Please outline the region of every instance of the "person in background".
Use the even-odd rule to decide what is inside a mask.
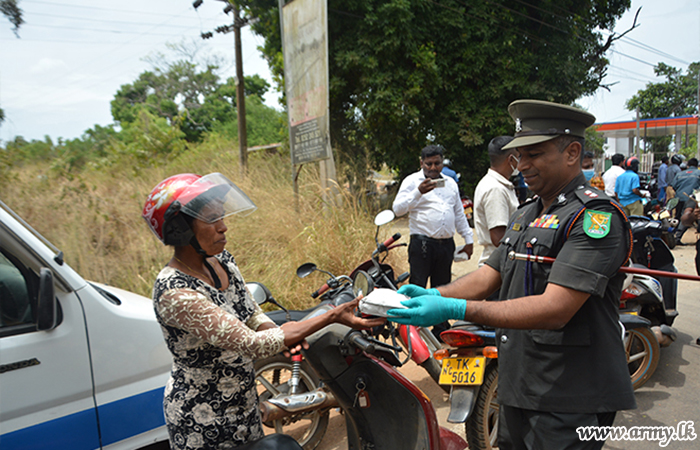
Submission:
[[[681,222],[686,228],[697,227],[700,222],[700,207],[698,207],[698,201],[692,196],[684,203],[684,210],[681,217]],[[696,252],[695,259],[696,273],[700,276],[700,239],[695,242]]]
[[[700,189],[700,172],[698,169],[698,160],[695,158],[690,158],[687,163],[688,168],[679,172],[675,177],[671,185],[678,200],[675,217],[681,222],[675,232],[676,241],[680,244],[683,235],[687,227],[682,223],[681,218],[685,208],[685,202],[691,198],[695,190]]]
[[[443,161],[443,167],[441,173],[444,175],[448,176],[453,179],[456,183],[459,183],[459,177],[457,173],[451,168],[451,162],[449,159],[445,158]]]
[[[490,167],[485,176],[478,182],[474,195],[474,222],[477,239],[483,250],[477,265],[482,265],[499,245],[504,235],[511,216],[519,205],[514,186],[509,179],[518,174],[517,166],[519,161],[515,155],[515,149],[503,150],[501,148],[514,139],[510,136],[500,136],[491,140],[488,146],[488,154],[490,162]]]
[[[617,199],[622,206],[624,211],[628,216],[633,215],[643,215],[643,207],[642,200],[644,196],[640,190],[640,180],[638,175],[639,161],[634,155],[625,161],[625,172],[618,176],[615,182],[615,192]]]
[[[682,158],[678,155],[673,155],[670,160],[670,165],[667,170],[666,179],[667,191],[667,195],[666,197],[668,201],[674,195],[672,186],[676,176],[681,170],[680,165],[682,162]]]
[[[402,182],[392,207],[397,216],[408,214],[410,238],[408,253],[410,272],[410,284],[426,287],[429,280],[431,288],[444,285],[451,281],[454,256],[456,248],[454,238],[455,231],[461,235],[466,243],[461,251],[471,258],[473,251],[473,233],[465,216],[457,184],[451,177],[442,177],[444,147],[437,145],[429,145],[421,150],[421,170],[406,177]],[[449,328],[449,324],[445,323],[437,326],[433,331],[436,335],[443,329]]]
[[[612,165],[603,175],[603,180],[605,187],[605,192],[608,196],[612,198],[616,198],[615,192],[615,188],[616,180],[618,176],[625,172],[624,166],[624,162],[625,158],[623,154],[617,153],[612,156],[611,161]]]
[[[338,322],[358,329],[380,325],[383,321],[361,319],[354,314],[359,299],[337,307],[317,317],[300,322],[289,322],[278,328],[263,312],[251,296],[232,255],[225,248],[227,244],[225,216],[252,213],[256,207],[246,194],[219,172],[203,176],[192,174],[178,174],[161,181],[147,197],[142,214],[151,230],[162,243],[172,248],[172,257],[158,275],[153,288],[154,309],[166,343],[173,356],[171,376],[165,387],[163,406],[171,450],[230,449],[264,438],[255,382],[254,360],[274,355],[282,351],[298,352],[305,344],[305,337],[331,323]],[[275,435],[269,448],[300,448],[290,436]]]
[[[601,449],[604,440],[582,441],[576,431],[580,426],[603,427],[612,426],[617,411],[636,408],[619,321],[619,301],[625,277],[618,269],[629,259],[632,245],[627,218],[616,203],[602,192],[588,188],[581,172],[581,159],[586,128],[594,123],[596,117],[578,108],[535,100],[517,100],[508,107],[516,125],[515,139],[503,149],[516,148],[519,156],[519,168],[530,188],[538,197],[521,206],[512,217],[503,240],[483,266],[446,286],[430,289],[410,285],[402,286],[398,291],[413,298],[401,302],[407,308],[388,310],[389,320],[423,327],[449,319],[464,320],[497,327],[498,360],[499,448],[503,450],[540,449]],[[523,260],[528,254],[554,258],[553,264]],[[479,301],[500,289],[500,301]]]
[[[587,180],[591,186],[604,191],[604,183],[601,176],[596,173],[594,161],[594,156],[593,152],[588,151],[584,151],[582,163],[582,171]]]
[[[658,169],[657,176],[657,185],[658,189],[657,200],[660,206],[664,206],[666,199],[666,187],[669,185],[666,181],[669,160],[668,156],[664,155],[661,159],[661,163]]]

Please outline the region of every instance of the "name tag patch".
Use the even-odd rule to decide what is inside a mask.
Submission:
[[[584,213],[584,217],[583,226],[585,234],[592,238],[599,239],[609,235],[612,213],[603,212],[592,210],[586,210]]]
[[[555,229],[559,228],[559,220],[556,214],[546,214],[536,219],[530,223],[529,227],[540,228],[544,228]]]

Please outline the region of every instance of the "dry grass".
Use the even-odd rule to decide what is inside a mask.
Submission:
[[[228,219],[228,249],[236,258],[246,280],[264,282],[283,305],[294,308],[304,308],[315,304],[308,294],[324,283],[326,278],[316,273],[301,281],[295,274],[296,267],[305,262],[314,262],[321,268],[336,274],[347,274],[362,261],[368,258],[374,248],[374,228],[372,215],[360,209],[349,195],[339,194],[343,201],[340,208],[324,208],[324,196],[313,164],[305,166],[300,175],[298,212],[292,188],[289,158],[285,156],[256,154],[250,156],[248,177],[239,176],[237,149],[227,140],[210,140],[159,167],[136,170],[132,166],[87,170],[69,179],[49,172],[50,161],[16,169],[11,181],[0,187],[0,197],[23,218],[64,252],[67,263],[87,279],[98,281],[149,296],[155,276],[171,255],[171,249],[162,245],[151,233],[140,215],[145,197],[157,183],[168,176],[183,172],[199,173],[222,172],[244,190],[259,207],[251,216]],[[399,274],[406,269],[406,262],[397,258],[390,260]],[[388,229],[379,238],[388,238]]]

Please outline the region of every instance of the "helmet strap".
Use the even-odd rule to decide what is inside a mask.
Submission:
[[[194,235],[193,235],[190,241],[190,245],[194,248],[196,252],[204,257],[203,262],[205,266],[208,270],[214,283],[214,287],[219,290],[222,286],[221,281],[212,265],[205,259],[214,255],[208,255],[204,249],[203,250],[201,246]]]

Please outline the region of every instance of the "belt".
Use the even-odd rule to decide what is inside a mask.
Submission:
[[[454,242],[454,240],[452,237],[448,238],[441,239],[433,238],[423,235],[417,234],[411,234],[410,237],[413,241],[413,239],[436,243],[441,244],[448,244]]]

